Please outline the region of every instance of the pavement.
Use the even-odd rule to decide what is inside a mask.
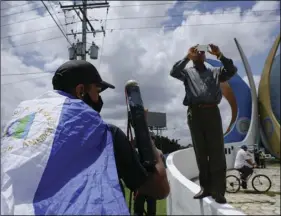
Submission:
[[[238,210],[240,210],[248,215],[280,215],[280,164],[276,164],[272,165],[267,165],[266,169],[255,169],[256,174],[264,174],[268,176],[271,180],[272,184],[271,188],[268,192],[264,193],[257,193],[252,187],[251,183],[252,177],[248,180],[248,189],[245,190],[241,188],[237,193],[226,193],[225,197],[226,197],[228,203]],[[232,170],[227,172],[227,175],[233,174],[238,177],[238,171]],[[199,180],[196,180],[195,183],[199,184]]]
[[[280,163],[275,165],[269,165],[264,169],[255,169],[257,174],[265,174],[271,179],[272,183],[272,187],[268,192],[264,193],[257,193],[252,187],[251,183],[252,177],[248,180],[248,189],[245,190],[241,188],[238,192],[233,194],[231,193],[226,193],[226,198],[229,204],[236,208],[241,210],[243,212],[248,215],[280,215]],[[226,175],[233,174],[238,175],[238,171],[228,171]]]

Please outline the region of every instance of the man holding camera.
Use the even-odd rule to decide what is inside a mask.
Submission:
[[[198,45],[190,48],[187,55],[181,60],[175,63],[170,73],[171,76],[182,81],[184,85],[186,93],[183,101],[183,105],[188,106],[187,119],[191,134],[199,172],[199,178],[201,189],[199,193],[194,196],[194,199],[201,199],[208,196],[212,196],[218,203],[226,203],[226,200],[224,196],[226,187],[226,162],[224,150],[224,144],[222,122],[218,105],[222,98],[222,93],[220,87],[220,82],[224,82],[230,79],[237,71],[237,69],[234,65],[232,60],[225,57],[220,50],[219,47],[213,44],[209,44],[208,47],[209,48],[208,52],[216,57],[222,62],[223,66],[219,68],[210,69],[205,66],[204,62],[206,58],[205,51],[197,49]],[[186,66],[189,61],[193,61],[193,67],[185,69]]]

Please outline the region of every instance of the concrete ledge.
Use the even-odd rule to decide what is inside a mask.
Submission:
[[[200,189],[200,187],[189,179],[194,178],[198,176],[198,170],[196,162],[193,148],[189,148],[187,149],[181,150],[173,153],[168,156],[167,161],[167,167],[168,177],[171,189],[171,192],[167,199],[167,215],[246,215],[242,212],[237,210],[227,203],[222,205],[217,203],[211,198],[205,198],[201,200],[194,200],[193,197]],[[233,155],[229,155],[229,157],[233,158]]]

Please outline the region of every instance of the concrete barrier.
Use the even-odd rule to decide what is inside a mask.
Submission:
[[[229,204],[219,204],[214,201],[211,197],[207,197],[201,200],[197,200],[193,199],[194,195],[199,192],[200,188],[197,184],[190,180],[198,177],[198,170],[197,166],[194,151],[192,147],[187,149],[181,150],[170,154],[166,160],[167,166],[168,177],[171,189],[171,192],[167,199],[167,215],[245,215],[244,213],[235,209]],[[230,154],[226,154],[227,163],[228,169],[233,167],[234,156],[233,156],[236,152],[236,148],[232,147]],[[226,152],[228,153],[230,151],[227,148]]]

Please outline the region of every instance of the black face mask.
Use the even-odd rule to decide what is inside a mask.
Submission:
[[[103,101],[100,95],[99,94],[98,102],[96,102],[96,103],[92,101],[89,95],[90,94],[86,94],[83,99],[84,102],[86,103],[96,111],[97,111],[99,114],[103,106]]]

